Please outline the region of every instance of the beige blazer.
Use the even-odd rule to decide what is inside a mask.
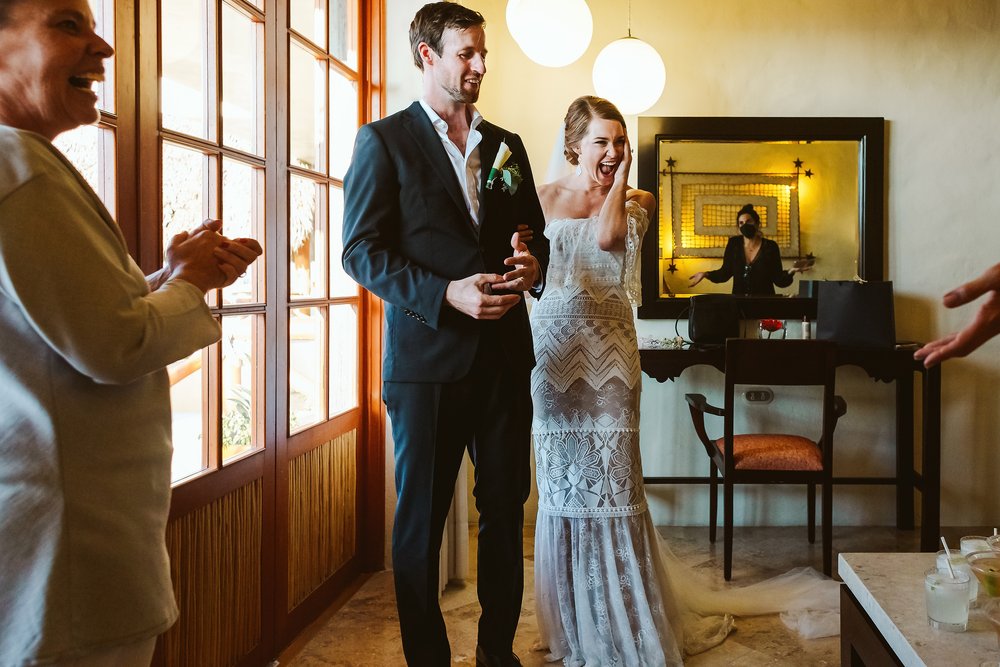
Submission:
[[[120,230],[84,179],[50,143],[40,136],[0,125],[0,629],[0,665],[68,657],[157,635],[177,619],[164,540],[170,495],[171,419],[166,365],[218,339],[221,333],[199,290],[184,281],[171,281],[151,292],[142,273],[127,252]]]

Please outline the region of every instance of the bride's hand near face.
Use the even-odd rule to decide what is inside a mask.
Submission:
[[[615,173],[615,185],[627,185],[627,181],[629,174],[632,161],[632,151],[630,141],[626,133],[624,141],[623,155]]]

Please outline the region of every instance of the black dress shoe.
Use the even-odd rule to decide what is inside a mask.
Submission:
[[[476,653],[476,667],[522,667],[522,664],[517,656],[512,653],[506,659],[491,654],[487,654],[481,646],[477,646]]]

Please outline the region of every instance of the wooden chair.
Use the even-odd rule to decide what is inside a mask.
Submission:
[[[726,345],[724,410],[710,405],[702,394],[686,394],[695,430],[710,459],[710,541],[716,540],[718,473],[722,473],[724,540],[724,577],[730,581],[732,572],[733,506],[734,483],[805,483],[808,490],[808,536],[810,544],[815,541],[815,493],[817,483],[822,490],[822,540],[824,572],[830,576],[832,568],[831,536],[832,532],[832,439],[837,420],[846,413],[846,402],[834,394],[836,345],[830,341],[810,340],[782,340],[728,339]],[[822,427],[819,439],[814,441],[799,435],[775,434],[734,434],[734,413],[737,385],[823,386]],[[705,413],[723,417],[723,436],[716,439],[709,438],[705,430]]]

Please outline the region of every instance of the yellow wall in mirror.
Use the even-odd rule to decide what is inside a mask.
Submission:
[[[675,159],[674,174],[698,173],[711,174],[794,174],[796,160],[803,160],[798,183],[799,225],[799,248],[802,257],[811,252],[817,259],[812,271],[798,275],[790,287],[775,289],[778,294],[798,294],[798,279],[824,280],[853,278],[857,272],[858,250],[858,143],[853,141],[827,141],[807,143],[752,143],[661,141],[659,148],[660,191],[659,196],[660,247],[663,258],[660,263],[661,292],[675,294],[731,291],[732,281],[717,284],[705,280],[692,289],[688,287],[690,276],[697,272],[713,270],[721,266],[722,259],[685,257],[678,249],[674,262],[678,271],[670,273],[672,213],[670,188],[671,182],[667,161],[669,157]],[[782,256],[784,268],[790,268],[797,257],[783,250]],[[737,235],[735,219],[726,235]],[[813,173],[811,178],[803,174],[807,169]]]

